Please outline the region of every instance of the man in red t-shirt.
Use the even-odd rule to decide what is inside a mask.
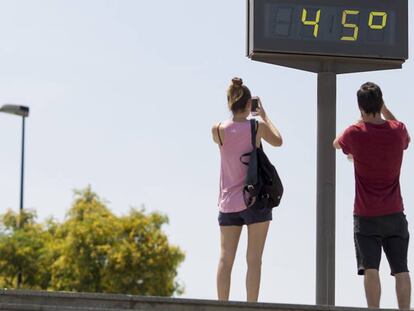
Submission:
[[[381,291],[379,270],[382,248],[386,254],[391,270],[391,274],[395,276],[398,303],[400,309],[410,309],[411,285],[407,264],[407,255],[409,239],[409,233],[401,196],[399,179],[404,150],[409,146],[410,138],[404,124],[398,121],[384,104],[381,90],[378,85],[369,82],[362,85],[357,93],[358,103],[362,119],[357,123],[350,126],[334,140],[334,147],[340,149],[354,161],[355,177],[354,230],[354,238],[359,275],[364,275],[365,294],[369,308],[379,308]]]

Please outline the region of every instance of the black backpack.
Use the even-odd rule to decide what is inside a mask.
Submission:
[[[283,186],[276,169],[269,160],[263,150],[262,143],[258,149],[256,146],[256,138],[258,122],[253,119],[250,120],[253,151],[249,153],[244,154],[240,157],[240,161],[244,164],[248,166],[248,170],[243,189],[244,200],[247,207],[256,210],[264,210],[279,206],[283,193]],[[250,156],[250,158],[248,162],[243,161],[243,158]]]

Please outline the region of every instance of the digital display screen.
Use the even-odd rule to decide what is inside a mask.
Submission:
[[[343,7],[339,8],[335,7],[315,7],[292,5],[277,4],[277,5],[267,5],[267,35],[272,38],[289,38],[299,40],[346,41],[353,43],[363,42],[375,44],[380,42],[383,43],[392,44],[395,39],[395,11],[372,11],[365,9],[351,7],[352,9]]]
[[[251,16],[249,22],[251,26],[250,35],[252,48],[256,51],[268,52],[310,54],[360,57],[398,59],[408,59],[408,0],[366,0],[362,1],[342,0],[250,0]]]

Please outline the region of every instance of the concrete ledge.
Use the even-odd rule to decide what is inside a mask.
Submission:
[[[4,304],[0,303],[0,310],[3,311],[114,311],[115,309],[90,308],[75,307],[55,306],[43,306],[39,305],[21,304]],[[116,311],[127,311],[129,310],[120,309],[116,309]]]
[[[17,311],[17,310],[28,311],[37,310],[35,311],[98,310],[107,311],[120,310],[159,311],[346,311],[369,310],[367,309],[344,307],[320,306],[300,305],[265,303],[224,302],[208,300],[188,299],[157,297],[147,297],[116,294],[82,293],[12,290],[0,290],[0,310],[4,310]]]

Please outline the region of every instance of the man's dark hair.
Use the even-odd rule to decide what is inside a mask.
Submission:
[[[358,91],[357,94],[359,108],[367,114],[372,114],[375,116],[376,114],[381,113],[381,109],[384,103],[383,101],[382,92],[379,86],[371,82],[367,82],[362,85]]]

